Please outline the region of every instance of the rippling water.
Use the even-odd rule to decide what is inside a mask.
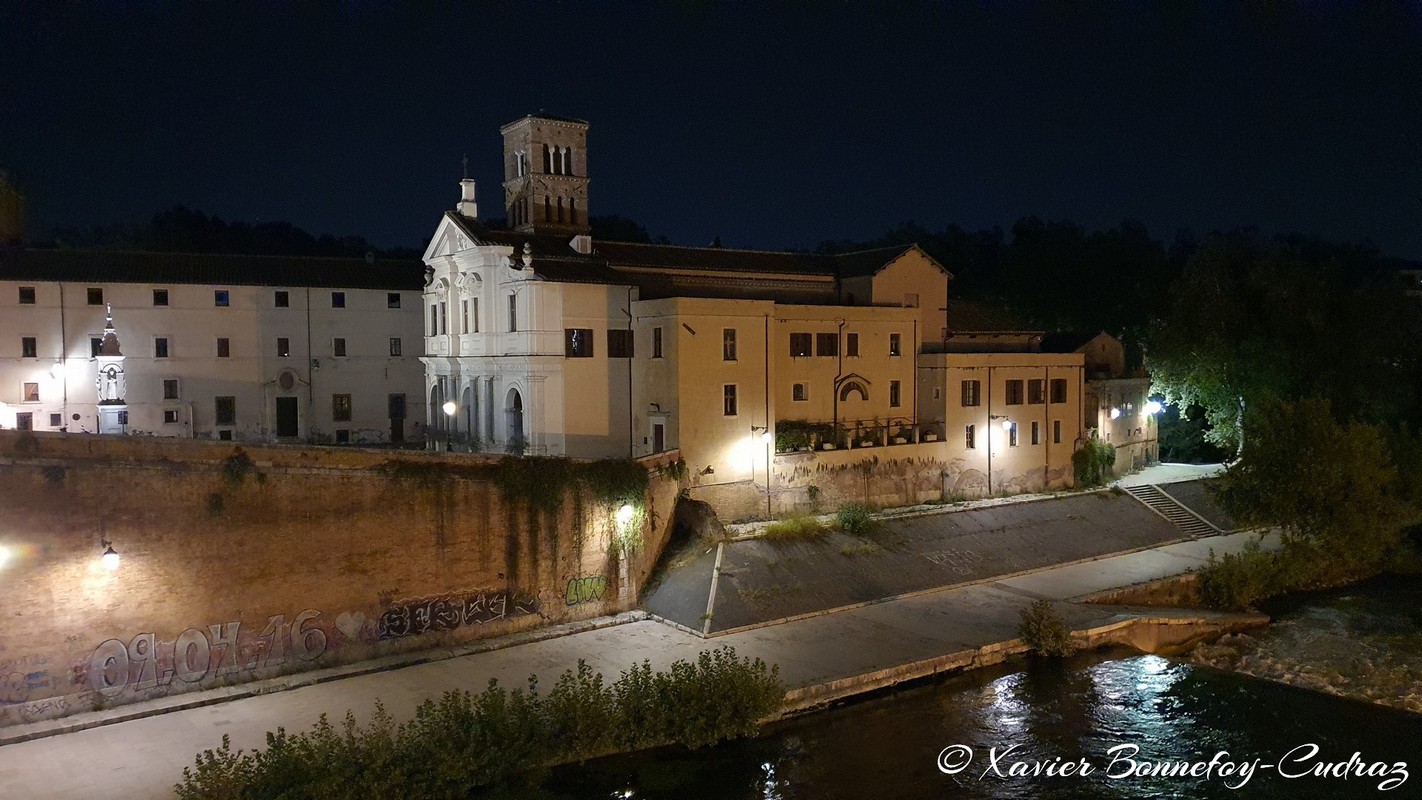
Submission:
[[[1348,762],[1352,756],[1397,780],[1396,763],[1405,763],[1406,780],[1382,797],[1422,797],[1422,716],[1225,671],[1206,665],[1151,656],[1100,653],[1053,664],[1027,664],[973,673],[896,692],[774,726],[759,738],[697,752],[672,749],[607,759],[553,771],[531,796],[555,798],[1326,798],[1376,797],[1384,775],[1285,778],[1279,772],[1304,773],[1316,766]],[[1284,621],[1301,620],[1254,640],[1259,659],[1302,665],[1312,663],[1315,647],[1323,671],[1371,662],[1374,678],[1422,651],[1416,618],[1422,586],[1417,582],[1368,587],[1315,599],[1285,612]],[[1116,747],[1138,748],[1138,752],[1116,751],[1142,765],[1208,762],[1219,752],[1225,761],[1258,763],[1250,777],[1122,776],[1130,762],[1111,759]],[[998,760],[998,772],[1084,761],[1094,769],[1086,776],[999,775],[990,769],[990,749],[1015,748]],[[950,771],[970,748],[973,760],[954,775],[939,769],[940,752],[960,744],[944,756]],[[1317,744],[1316,756],[1300,750],[1282,764],[1291,749]]]

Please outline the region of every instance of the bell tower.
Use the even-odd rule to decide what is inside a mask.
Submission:
[[[524,233],[576,236],[588,234],[587,121],[540,114],[523,117],[500,128],[504,141],[504,188],[505,206],[510,229]]]

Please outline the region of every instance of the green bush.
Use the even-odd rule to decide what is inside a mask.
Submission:
[[[868,505],[860,503],[849,503],[840,507],[836,514],[836,520],[839,527],[843,532],[857,535],[871,532],[876,528],[876,523],[872,516],[872,510]]]
[[[1018,637],[1041,655],[1053,657],[1062,657],[1070,655],[1074,650],[1071,641],[1070,632],[1048,600],[1038,600],[1029,607],[1021,611],[1021,620],[1018,627]]]
[[[1116,449],[1110,443],[1100,439],[1089,439],[1082,448],[1071,454],[1076,487],[1081,488],[1100,486],[1109,478],[1116,459]]]
[[[1289,540],[1278,550],[1264,551],[1257,540],[1251,540],[1240,553],[1218,556],[1211,550],[1205,565],[1197,570],[1201,601],[1211,607],[1234,610],[1248,610],[1261,600],[1288,593],[1333,587],[1369,577],[1411,558],[1410,550],[1393,551],[1386,558],[1354,557],[1307,541]]]
[[[227,736],[220,748],[199,754],[175,789],[179,800],[239,800],[282,797],[291,800],[358,797],[463,797],[476,787],[499,783],[536,768],[626,750],[673,743],[695,748],[754,733],[760,720],[777,712],[785,696],[777,671],[759,659],[738,659],[731,647],[701,653],[694,662],[676,661],[666,672],[654,672],[647,661],[628,669],[610,686],[584,662],[563,674],[545,698],[532,678],[526,690],[506,691],[493,680],[483,692],[455,691],[421,705],[410,722],[397,725],[378,702],[370,724],[359,726],[349,712],[339,730],[323,715],[307,734],[268,733],[266,748],[232,753]]]

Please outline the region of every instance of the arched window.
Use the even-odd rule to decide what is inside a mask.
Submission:
[[[552,165],[551,154],[549,146],[550,145],[544,144],[542,149],[543,155],[543,173],[550,173],[554,171]]]
[[[576,202],[575,198],[569,198],[569,222],[573,224],[577,224],[577,217]]]
[[[551,206],[551,202],[550,198],[545,196],[544,211],[544,221],[546,222],[552,220]]]
[[[559,197],[557,201],[557,221],[561,223],[564,221],[564,209],[563,198]]]
[[[571,147],[567,148],[564,148],[564,175],[572,175],[573,173],[572,169],[573,159],[572,155],[573,151]]]
[[[867,390],[860,382],[851,380],[843,385],[840,390],[840,401],[847,401],[852,393],[858,393],[860,400],[867,401]]]

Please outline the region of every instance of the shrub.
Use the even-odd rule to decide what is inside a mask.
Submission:
[[[531,677],[527,690],[506,691],[492,680],[483,692],[453,691],[419,706],[412,721],[398,726],[378,702],[371,722],[362,728],[348,712],[339,731],[323,715],[307,734],[269,733],[264,749],[232,752],[226,736],[220,749],[201,752],[175,788],[178,800],[205,800],[280,797],[290,800],[343,797],[463,797],[479,786],[498,783],[542,766],[602,755],[615,750],[678,743],[695,748],[754,733],[760,720],[778,711],[785,695],[776,669],[759,660],[737,658],[732,648],[702,652],[694,662],[676,661],[666,672],[654,672],[647,661],[629,668],[610,686],[584,662],[564,673],[545,698]]]
[[[1251,540],[1241,552],[1219,557],[1211,550],[1205,565],[1198,570],[1201,601],[1209,606],[1222,609],[1241,610],[1252,608],[1258,601],[1291,592],[1327,588],[1367,578],[1389,567],[1404,563],[1412,555],[1410,550],[1393,551],[1386,558],[1358,557],[1307,541],[1289,540],[1278,550],[1264,551],[1257,540]]]
[[[857,503],[849,503],[840,507],[836,514],[836,520],[839,527],[843,532],[856,535],[868,533],[874,530],[876,523],[872,516],[871,508],[867,504]]]
[[[1052,657],[1061,657],[1070,655],[1074,649],[1071,643],[1070,632],[1048,600],[1038,600],[1029,607],[1021,611],[1021,619],[1018,629],[1018,637],[1041,655]]]
[[[1076,486],[1080,488],[1100,486],[1110,475],[1116,459],[1116,448],[1102,439],[1089,439],[1083,446],[1071,455]]]

